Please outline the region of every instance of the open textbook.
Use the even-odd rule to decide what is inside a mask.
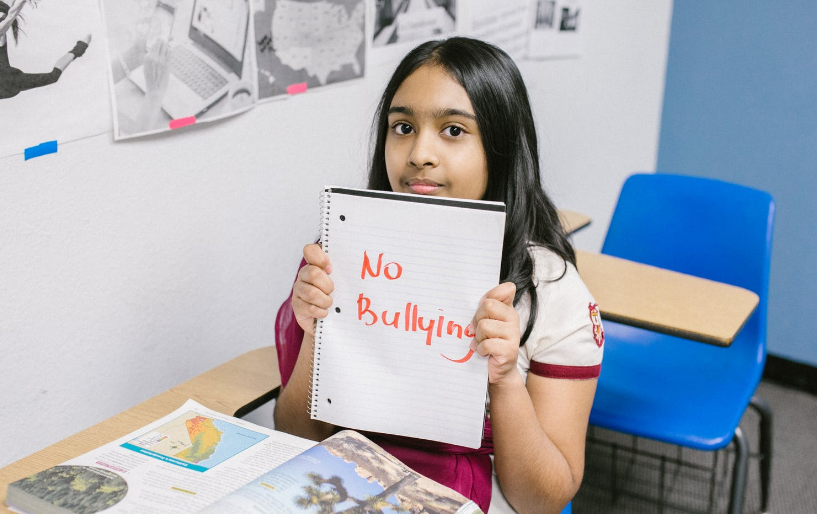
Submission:
[[[402,512],[467,514],[481,512],[476,504],[452,490],[416,473],[357,432],[342,431],[319,443],[269,429],[209,409],[189,399],[183,406],[170,414],[128,435],[73,459],[10,484],[6,501],[12,511],[29,514],[91,514],[103,511],[107,514],[250,514],[283,513],[313,514],[381,512],[385,514]]]

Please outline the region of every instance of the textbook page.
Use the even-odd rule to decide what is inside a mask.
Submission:
[[[483,295],[498,284],[504,233],[504,204],[342,188],[328,188],[324,200],[322,244],[332,263],[333,304],[326,318],[318,322],[313,363],[311,417],[347,428],[426,439],[473,448],[481,445],[487,390],[487,360],[469,348],[474,334],[470,324]]]
[[[299,513],[311,507],[314,512],[420,512],[444,514],[465,514],[482,513],[477,505],[460,494],[415,472],[357,432],[346,430],[334,435],[231,494],[204,510],[201,514],[262,514]]]
[[[105,506],[104,514],[176,514],[195,513],[317,443],[269,429],[209,409],[190,399],[183,406],[172,413],[130,434],[78,457],[10,485],[6,501],[12,507],[31,512],[41,512],[44,504],[54,501],[67,512],[73,512],[81,505],[85,512],[96,512]],[[26,506],[25,501],[34,502],[39,510]],[[23,489],[28,495],[19,494]]]

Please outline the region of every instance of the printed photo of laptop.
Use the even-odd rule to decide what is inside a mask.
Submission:
[[[243,70],[250,12],[248,0],[195,0],[188,30],[188,39],[184,41],[170,41],[168,58],[170,74],[167,90],[162,101],[162,108],[172,119],[199,116],[226,95],[233,84],[240,80]],[[143,67],[139,66],[128,76],[141,90],[146,91]],[[156,13],[165,18],[169,12],[171,28],[174,9],[159,0]]]

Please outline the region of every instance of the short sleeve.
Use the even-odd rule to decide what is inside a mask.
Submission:
[[[537,315],[534,327],[526,343],[520,351],[519,368],[523,374],[528,372],[548,378],[571,379],[590,379],[599,377],[603,355],[604,333],[598,306],[573,265],[564,261],[548,250],[537,248],[534,252],[534,268],[537,281]]]

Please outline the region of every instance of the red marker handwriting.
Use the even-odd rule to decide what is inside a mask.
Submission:
[[[381,272],[383,253],[378,254],[376,270],[373,270],[367,252],[364,251],[361,273],[361,279],[365,279],[367,274],[372,277],[378,277]],[[402,266],[396,262],[391,262],[386,264],[385,268],[383,270],[384,276],[389,280],[397,280],[402,274]]]
[[[475,337],[475,333],[470,325],[464,326],[452,320],[447,320],[445,316],[427,317],[418,315],[418,305],[411,302],[407,303],[402,311],[376,310],[372,307],[372,300],[360,293],[357,300],[357,316],[359,321],[363,321],[366,326],[375,326],[379,324],[407,332],[426,332],[425,345],[430,346],[434,337],[441,338],[445,335],[470,340]],[[390,281],[398,280],[403,274],[403,266],[397,262],[389,262],[383,265],[383,253],[378,253],[375,265],[364,250],[360,276],[362,281],[368,277],[375,278],[382,277]],[[456,363],[463,363],[469,360],[473,354],[474,350],[469,350],[465,356],[459,359],[453,359],[441,354],[445,358]]]
[[[380,325],[393,327],[394,329],[406,332],[426,332],[425,344],[430,346],[434,337],[441,338],[445,335],[452,336],[470,341],[475,335],[470,324],[465,326],[447,318],[443,314],[436,317],[427,317],[418,315],[418,305],[411,302],[406,303],[402,311],[376,310],[372,309],[372,300],[360,292],[357,302],[357,312],[358,320],[363,321],[366,326]],[[470,352],[464,359],[457,360],[446,357],[454,362],[466,362],[474,352]]]

